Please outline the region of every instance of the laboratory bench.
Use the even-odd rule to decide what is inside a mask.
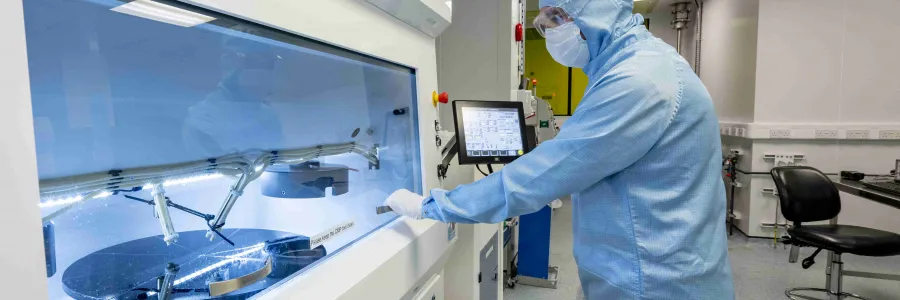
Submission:
[[[829,176],[838,190],[847,193],[889,206],[900,210],[900,196],[871,189],[863,185],[861,182],[852,180],[842,179],[838,176]]]

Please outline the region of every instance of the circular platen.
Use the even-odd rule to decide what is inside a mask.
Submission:
[[[286,238],[309,239],[286,232],[260,229],[225,229],[221,232],[236,244],[232,246],[219,239],[212,242],[205,237],[206,230],[180,232],[177,244],[167,246],[160,235],[130,241],[99,250],[76,261],[65,270],[62,281],[66,293],[75,299],[159,299],[159,287],[168,269],[170,273],[170,279],[174,280],[170,299],[245,299],[272,285],[325,255],[324,248],[304,251],[308,256],[304,259],[294,259],[295,263],[287,266],[282,262],[273,263],[273,271],[266,277],[232,292],[216,297],[209,297],[208,283],[238,278],[264,268],[270,256],[277,260],[280,254],[268,253],[277,247],[267,246],[267,241],[285,240]],[[172,275],[172,264],[178,268]]]

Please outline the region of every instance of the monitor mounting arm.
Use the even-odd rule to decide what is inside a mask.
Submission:
[[[438,177],[441,179],[445,179],[448,171],[449,165],[458,153],[457,141],[457,137],[453,136],[447,143],[442,152],[442,162],[437,167]]]

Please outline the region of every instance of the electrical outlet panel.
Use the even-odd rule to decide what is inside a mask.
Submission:
[[[870,131],[868,130],[847,130],[846,133],[846,139],[870,139]]]
[[[736,135],[741,137],[745,137],[746,136],[746,132],[745,128],[737,128],[737,130]]]
[[[900,130],[880,130],[879,133],[879,139],[894,140],[900,140]]]
[[[786,139],[791,138],[791,130],[789,129],[773,129],[769,130],[769,137],[775,139]]]
[[[764,154],[763,157],[763,159],[768,160],[772,160],[776,159],[777,156],[785,156],[781,154]],[[796,160],[803,160],[805,159],[805,155],[803,154],[789,154]]]
[[[779,154],[775,155],[775,165],[776,167],[789,166],[794,166],[798,165],[796,164],[794,155],[786,155]]]
[[[819,129],[815,130],[815,138],[818,139],[837,139],[838,137],[838,130],[830,129],[824,129],[818,130]]]

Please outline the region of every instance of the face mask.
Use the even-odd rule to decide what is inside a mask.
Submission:
[[[590,59],[590,55],[588,46],[585,40],[581,38],[580,31],[573,21],[554,28],[550,28],[546,29],[546,47],[551,56],[559,63],[566,66],[576,68],[582,68],[586,66]]]

